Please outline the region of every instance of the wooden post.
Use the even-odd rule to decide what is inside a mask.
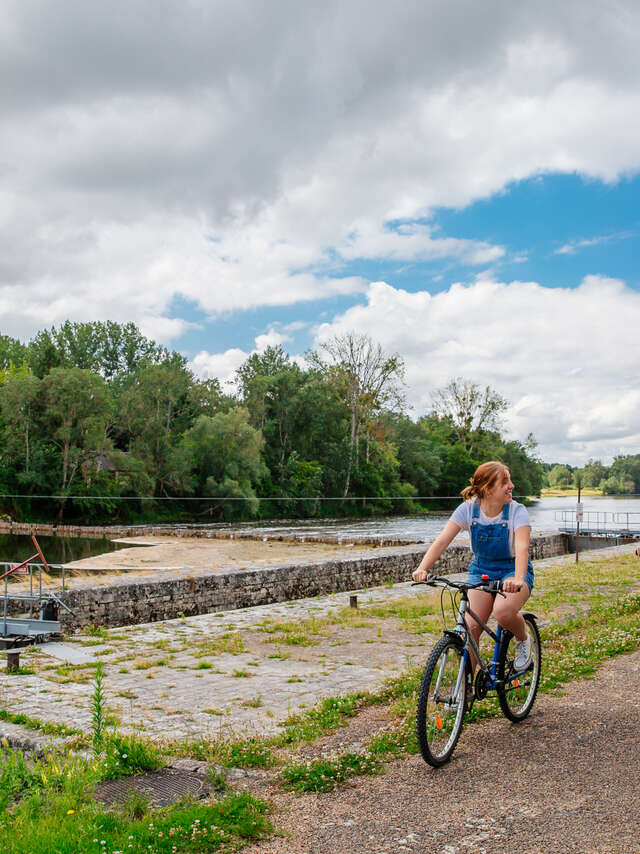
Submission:
[[[7,672],[10,673],[18,671],[20,666],[19,659],[21,653],[17,650],[11,650],[7,652]]]
[[[349,603],[351,608],[358,608],[357,595],[350,595],[350,603]]]

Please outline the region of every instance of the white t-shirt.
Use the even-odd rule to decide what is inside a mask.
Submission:
[[[509,504],[509,510],[508,527],[511,556],[515,557],[514,533],[517,528],[531,525],[529,515],[525,506],[513,499]],[[466,531],[469,532],[471,527],[473,507],[477,500],[475,497],[457,506],[449,519]],[[502,518],[502,510],[496,517],[486,517],[480,506],[478,520],[479,525],[485,525],[499,523]]]

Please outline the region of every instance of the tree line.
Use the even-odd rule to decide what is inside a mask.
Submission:
[[[493,390],[456,377],[434,395],[432,410],[416,419],[409,417],[403,392],[404,364],[399,354],[388,354],[366,335],[339,335],[307,354],[302,366],[278,346],[250,355],[237,372],[233,391],[223,389],[218,380],[199,380],[189,369],[185,357],[144,337],[135,325],[108,322],[67,323],[41,331],[26,343],[0,334],[0,499],[3,512],[17,519],[94,523],[173,520],[208,521],[411,512],[451,505],[438,499],[457,495],[481,460],[500,459],[510,467],[519,495],[538,495],[545,476],[531,436],[523,442],[503,438],[499,420],[508,403]]]
[[[584,467],[573,467],[567,464],[547,464],[545,474],[546,481],[550,487],[565,489],[578,486],[597,489],[606,495],[623,495],[640,494],[640,454],[615,456],[612,465],[604,465],[601,460],[589,460]]]

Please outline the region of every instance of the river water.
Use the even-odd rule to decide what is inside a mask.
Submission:
[[[451,514],[445,512],[441,514],[431,513],[423,516],[391,517],[354,521],[336,520],[323,522],[304,520],[296,522],[250,523],[244,525],[224,526],[234,530],[250,530],[257,535],[287,534],[301,537],[328,534],[352,540],[367,537],[391,537],[414,542],[429,542],[436,537]],[[611,497],[589,496],[582,499],[584,514],[583,527],[596,525],[600,528],[619,528],[631,526],[640,529],[640,497]],[[533,532],[555,531],[568,522],[572,528],[575,524],[574,513],[578,499],[574,496],[541,498],[528,508]]]
[[[288,535],[303,538],[314,536],[336,536],[347,541],[356,541],[361,538],[390,538],[412,542],[430,542],[436,537],[451,514],[445,512],[406,517],[398,516],[354,521],[344,520],[331,520],[320,522],[316,520],[276,521],[269,523],[222,524],[207,527],[232,531],[250,531],[256,536]],[[634,527],[640,530],[640,497],[588,497],[583,498],[584,517],[582,527],[605,529]],[[128,546],[103,539],[46,537],[37,538],[49,563],[54,564],[77,560]],[[576,497],[551,497],[537,500],[529,509],[533,532],[557,531],[563,523],[575,527]],[[22,561],[34,552],[33,544],[28,536],[2,535],[0,539],[0,561]]]
[[[105,538],[59,537],[42,535],[37,538],[48,564],[60,564],[85,558],[127,547],[126,544],[116,543]],[[0,536],[0,562],[13,562],[18,563],[35,554],[36,550],[30,536],[25,535],[4,534]]]

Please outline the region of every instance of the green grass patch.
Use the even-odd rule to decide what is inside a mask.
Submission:
[[[365,692],[360,692],[344,696],[326,698],[309,710],[291,716],[283,723],[283,732],[278,738],[280,745],[291,745],[303,742],[310,743],[320,736],[328,734],[336,730],[352,717],[371,700],[371,695]]]
[[[69,737],[81,735],[82,731],[77,729],[71,728],[63,724],[45,722],[37,718],[30,717],[22,713],[12,713],[4,709],[0,709],[0,720],[22,726],[49,735],[56,735],[64,737]]]
[[[158,747],[149,741],[140,739],[134,736],[115,733],[109,733],[104,737],[101,755],[96,761],[96,769],[100,780],[112,779],[159,769],[165,764]]]
[[[334,758],[313,760],[305,763],[291,764],[281,770],[279,777],[284,787],[298,793],[311,792],[323,792],[330,791],[350,777],[361,775],[374,775],[382,772],[384,768],[383,764],[369,752],[348,752]]]
[[[151,811],[144,797],[134,796],[123,806],[106,812],[91,796],[97,779],[96,770],[90,762],[52,754],[46,758],[28,761],[18,752],[6,751],[0,755],[0,833],[3,854],[75,854],[79,852],[131,852],[135,854],[172,854],[178,852],[185,854],[236,850],[249,840],[269,835],[273,831],[266,815],[268,805],[246,793],[229,793],[216,802],[179,803],[166,809]]]

